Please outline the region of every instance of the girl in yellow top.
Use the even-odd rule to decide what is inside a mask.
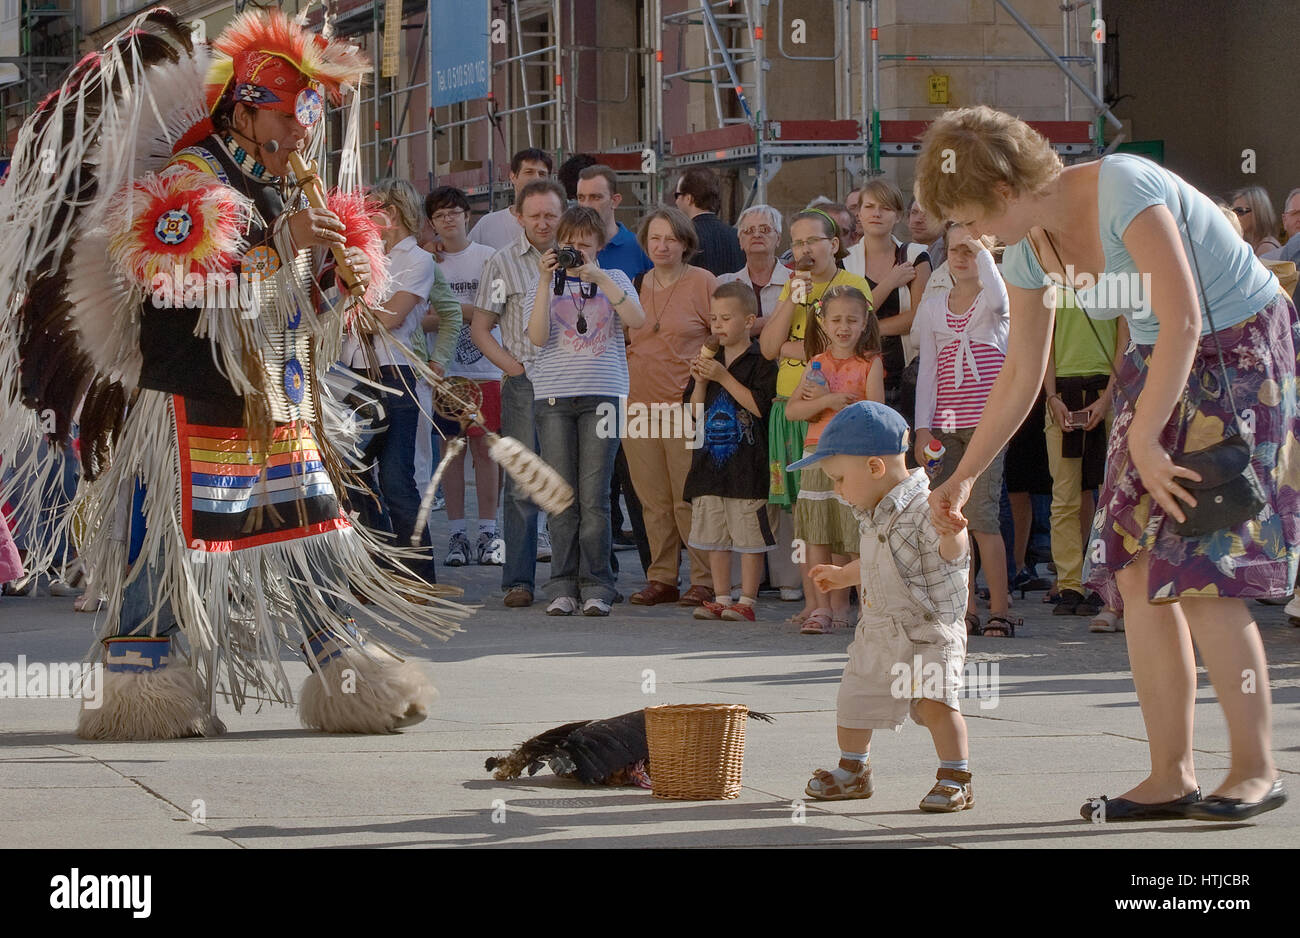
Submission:
[[[807,423],[788,421],[785,415],[786,402],[799,383],[807,357],[803,346],[809,313],[818,314],[822,295],[833,285],[855,286],[870,301],[871,288],[865,279],[837,266],[847,252],[835,221],[824,212],[813,208],[796,214],[790,223],[791,245],[796,269],[781,294],[777,307],[764,326],[759,338],[760,348],[766,358],[779,361],[776,391],[768,423],[769,455],[772,481],[769,501],[784,509],[783,522],[789,515],[798,495],[798,473],[788,473],[786,466],[802,457]],[[814,610],[812,585],[804,576],[805,609],[791,620],[800,625]]]

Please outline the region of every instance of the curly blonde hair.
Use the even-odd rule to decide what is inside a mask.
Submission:
[[[1022,120],[984,105],[949,111],[930,125],[922,137],[922,148],[917,160],[914,191],[923,208],[935,217],[947,219],[957,206],[975,206],[993,213],[1002,208],[994,187],[1000,182],[1006,183],[1016,194],[1038,194],[1058,177],[1063,168],[1062,162],[1047,140]]]

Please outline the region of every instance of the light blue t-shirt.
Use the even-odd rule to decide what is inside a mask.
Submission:
[[[1172,173],[1144,158],[1129,154],[1115,154],[1103,158],[1098,174],[1099,231],[1105,258],[1104,275],[1092,289],[1078,290],[1078,300],[1094,319],[1112,319],[1124,314],[1136,344],[1153,345],[1158,334],[1159,322],[1149,307],[1148,289],[1122,239],[1132,220],[1149,206],[1163,204],[1172,212],[1187,250],[1188,230],[1196,258],[1188,257],[1194,278],[1199,264],[1200,277],[1216,328],[1220,331],[1250,318],[1270,301],[1281,289],[1275,277],[1255,256],[1249,245],[1235,232],[1218,207],[1210,199]],[[1027,238],[1007,248],[1000,268],[1007,283],[1026,289],[1040,289],[1050,283]],[[1202,336],[1210,333],[1209,321],[1202,311]],[[1046,258],[1055,267],[1055,258]]]
[[[577,397],[591,395],[626,397],[630,388],[622,321],[610,300],[601,289],[591,299],[580,296],[580,280],[569,276],[564,297],[552,296],[550,304],[550,331],[548,343],[538,351],[535,367],[528,370],[536,399]],[[618,288],[635,303],[637,295],[629,279],[620,269],[603,269]],[[531,313],[536,292],[530,292],[525,307]],[[549,278],[544,286],[550,290]]]

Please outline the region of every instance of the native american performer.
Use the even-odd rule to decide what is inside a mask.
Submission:
[[[91,656],[106,663],[104,704],[81,712],[78,734],[97,739],[169,738],[225,732],[215,710],[219,692],[241,710],[246,700],[295,701],[279,658],[284,647],[304,649],[312,672],[301,692],[300,715],[305,726],[336,732],[387,732],[424,719],[433,691],[423,673],[359,631],[349,612],[361,607],[374,627],[409,641],[448,637],[469,610],[427,584],[372,558],[395,553],[352,524],[340,505],[345,460],[323,375],[338,356],[345,327],[373,328],[385,274],[382,242],[355,187],[359,108],[346,115],[340,185],[323,208],[309,208],[301,180],[290,179],[290,159],[321,152],[326,103],[340,103],[370,67],[355,46],[312,34],[277,12],[244,13],[208,48],[191,43],[190,27],[163,9],[142,15],[100,53],[87,56],[23,126],[0,201],[0,421],[0,456],[9,462],[42,434],[66,443],[78,422],[84,480],[78,502],[83,556],[96,586],[109,596],[106,623]],[[320,285],[329,247],[339,259],[342,301],[327,301]],[[15,508],[18,525],[37,519],[42,507],[29,499]],[[16,468],[43,477],[58,469],[47,460]]]

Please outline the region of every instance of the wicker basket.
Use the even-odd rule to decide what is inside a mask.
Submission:
[[[658,798],[693,800],[735,799],[740,793],[748,707],[736,704],[658,705],[644,709],[653,793]]]

